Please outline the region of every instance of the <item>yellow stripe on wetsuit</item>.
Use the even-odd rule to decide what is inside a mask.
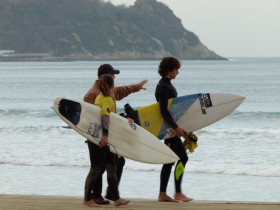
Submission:
[[[175,174],[176,180],[180,180],[179,179],[184,172],[184,166],[182,162],[180,161],[176,166],[175,170]]]
[[[181,176],[184,172],[184,168],[185,170],[183,163],[180,161],[179,161],[175,168],[175,177],[177,181],[178,181]],[[170,143],[169,142],[167,145],[170,149],[171,147]]]

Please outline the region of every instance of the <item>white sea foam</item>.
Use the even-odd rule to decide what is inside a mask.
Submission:
[[[213,126],[196,132],[199,138],[198,143],[198,147],[194,153],[189,153],[189,161],[187,165],[187,171],[191,173],[238,175],[269,176],[280,176],[280,168],[277,164],[279,147],[279,141],[278,137],[280,133],[280,129],[241,128],[221,129],[223,128]],[[1,140],[0,157],[0,162],[3,164],[32,166],[50,166],[73,167],[89,167],[89,162],[87,145],[83,142],[86,140],[71,129],[65,129],[60,126],[39,126],[37,127],[33,125],[15,128],[1,129],[0,130],[5,139]],[[126,166],[128,170],[149,171],[160,171],[161,167],[157,165],[143,164],[128,160]]]

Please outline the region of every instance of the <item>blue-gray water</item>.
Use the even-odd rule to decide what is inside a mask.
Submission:
[[[267,201],[280,201],[280,168],[279,164],[280,150],[280,99],[279,95],[280,87],[280,58],[236,58],[229,61],[182,61],[182,66],[177,77],[173,82],[179,95],[191,94],[201,92],[224,92],[237,94],[245,96],[246,100],[231,114],[217,123],[196,132],[199,138],[199,145],[195,152],[189,155],[183,182],[183,192],[194,199],[201,200]],[[60,128],[64,123],[50,108],[55,98],[63,96],[81,100],[96,79],[97,69],[101,62],[1,62],[0,68],[0,193],[23,194],[66,195],[83,196],[84,181],[89,168],[88,150],[83,138],[72,130]],[[156,85],[159,79],[157,72],[158,61],[116,61],[110,63],[122,72],[116,78],[116,85],[134,84],[145,79],[150,80],[145,86],[147,90],[133,94],[117,103],[118,111],[122,112],[124,103],[129,103],[135,108],[144,106],[155,102],[154,93]],[[120,187],[121,196],[131,198],[157,198],[159,187],[159,177],[161,165],[154,165],[139,163],[127,159]],[[174,192],[174,182],[172,176],[169,182],[168,192],[171,196]]]

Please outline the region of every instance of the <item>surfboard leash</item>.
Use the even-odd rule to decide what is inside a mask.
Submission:
[[[111,145],[114,149],[117,156],[120,156],[117,151],[117,150],[114,145],[113,145],[109,143],[107,143],[109,144],[104,147],[106,151],[110,152],[110,147]],[[72,123],[75,128],[81,132],[85,134],[88,134],[79,128],[73,123]],[[100,140],[92,136],[94,140],[100,143]],[[55,107],[49,107],[52,109],[56,112],[54,108]],[[86,142],[89,140],[85,141]],[[64,128],[66,128],[65,126]]]
[[[198,141],[198,137],[195,134],[191,133],[184,133],[186,134],[182,137],[185,139],[183,143],[184,146],[186,151],[190,151],[188,152],[192,153],[194,152],[196,147],[198,146],[197,141]]]
[[[105,146],[104,149],[109,152],[110,152],[110,147],[111,145],[114,149],[116,153],[116,155],[120,156],[119,155],[117,151],[117,150],[113,144],[107,143],[109,144]],[[75,125],[73,124],[76,129],[85,134],[87,134],[87,133],[79,128]],[[100,143],[100,140],[92,136],[92,138],[96,141]],[[85,141],[86,142],[89,140]]]

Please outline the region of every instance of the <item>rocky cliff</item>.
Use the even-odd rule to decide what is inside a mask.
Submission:
[[[224,59],[203,45],[195,34],[185,29],[182,24],[180,19],[174,15],[173,11],[164,4],[160,3],[155,0],[137,0],[134,5],[129,7],[119,6],[115,6],[110,3],[106,3],[100,0],[0,0],[0,50],[15,50],[14,59],[19,59],[28,58],[28,55],[39,55],[36,59],[53,60],[146,60],[159,59],[165,56],[174,56],[182,60],[199,59]]]

